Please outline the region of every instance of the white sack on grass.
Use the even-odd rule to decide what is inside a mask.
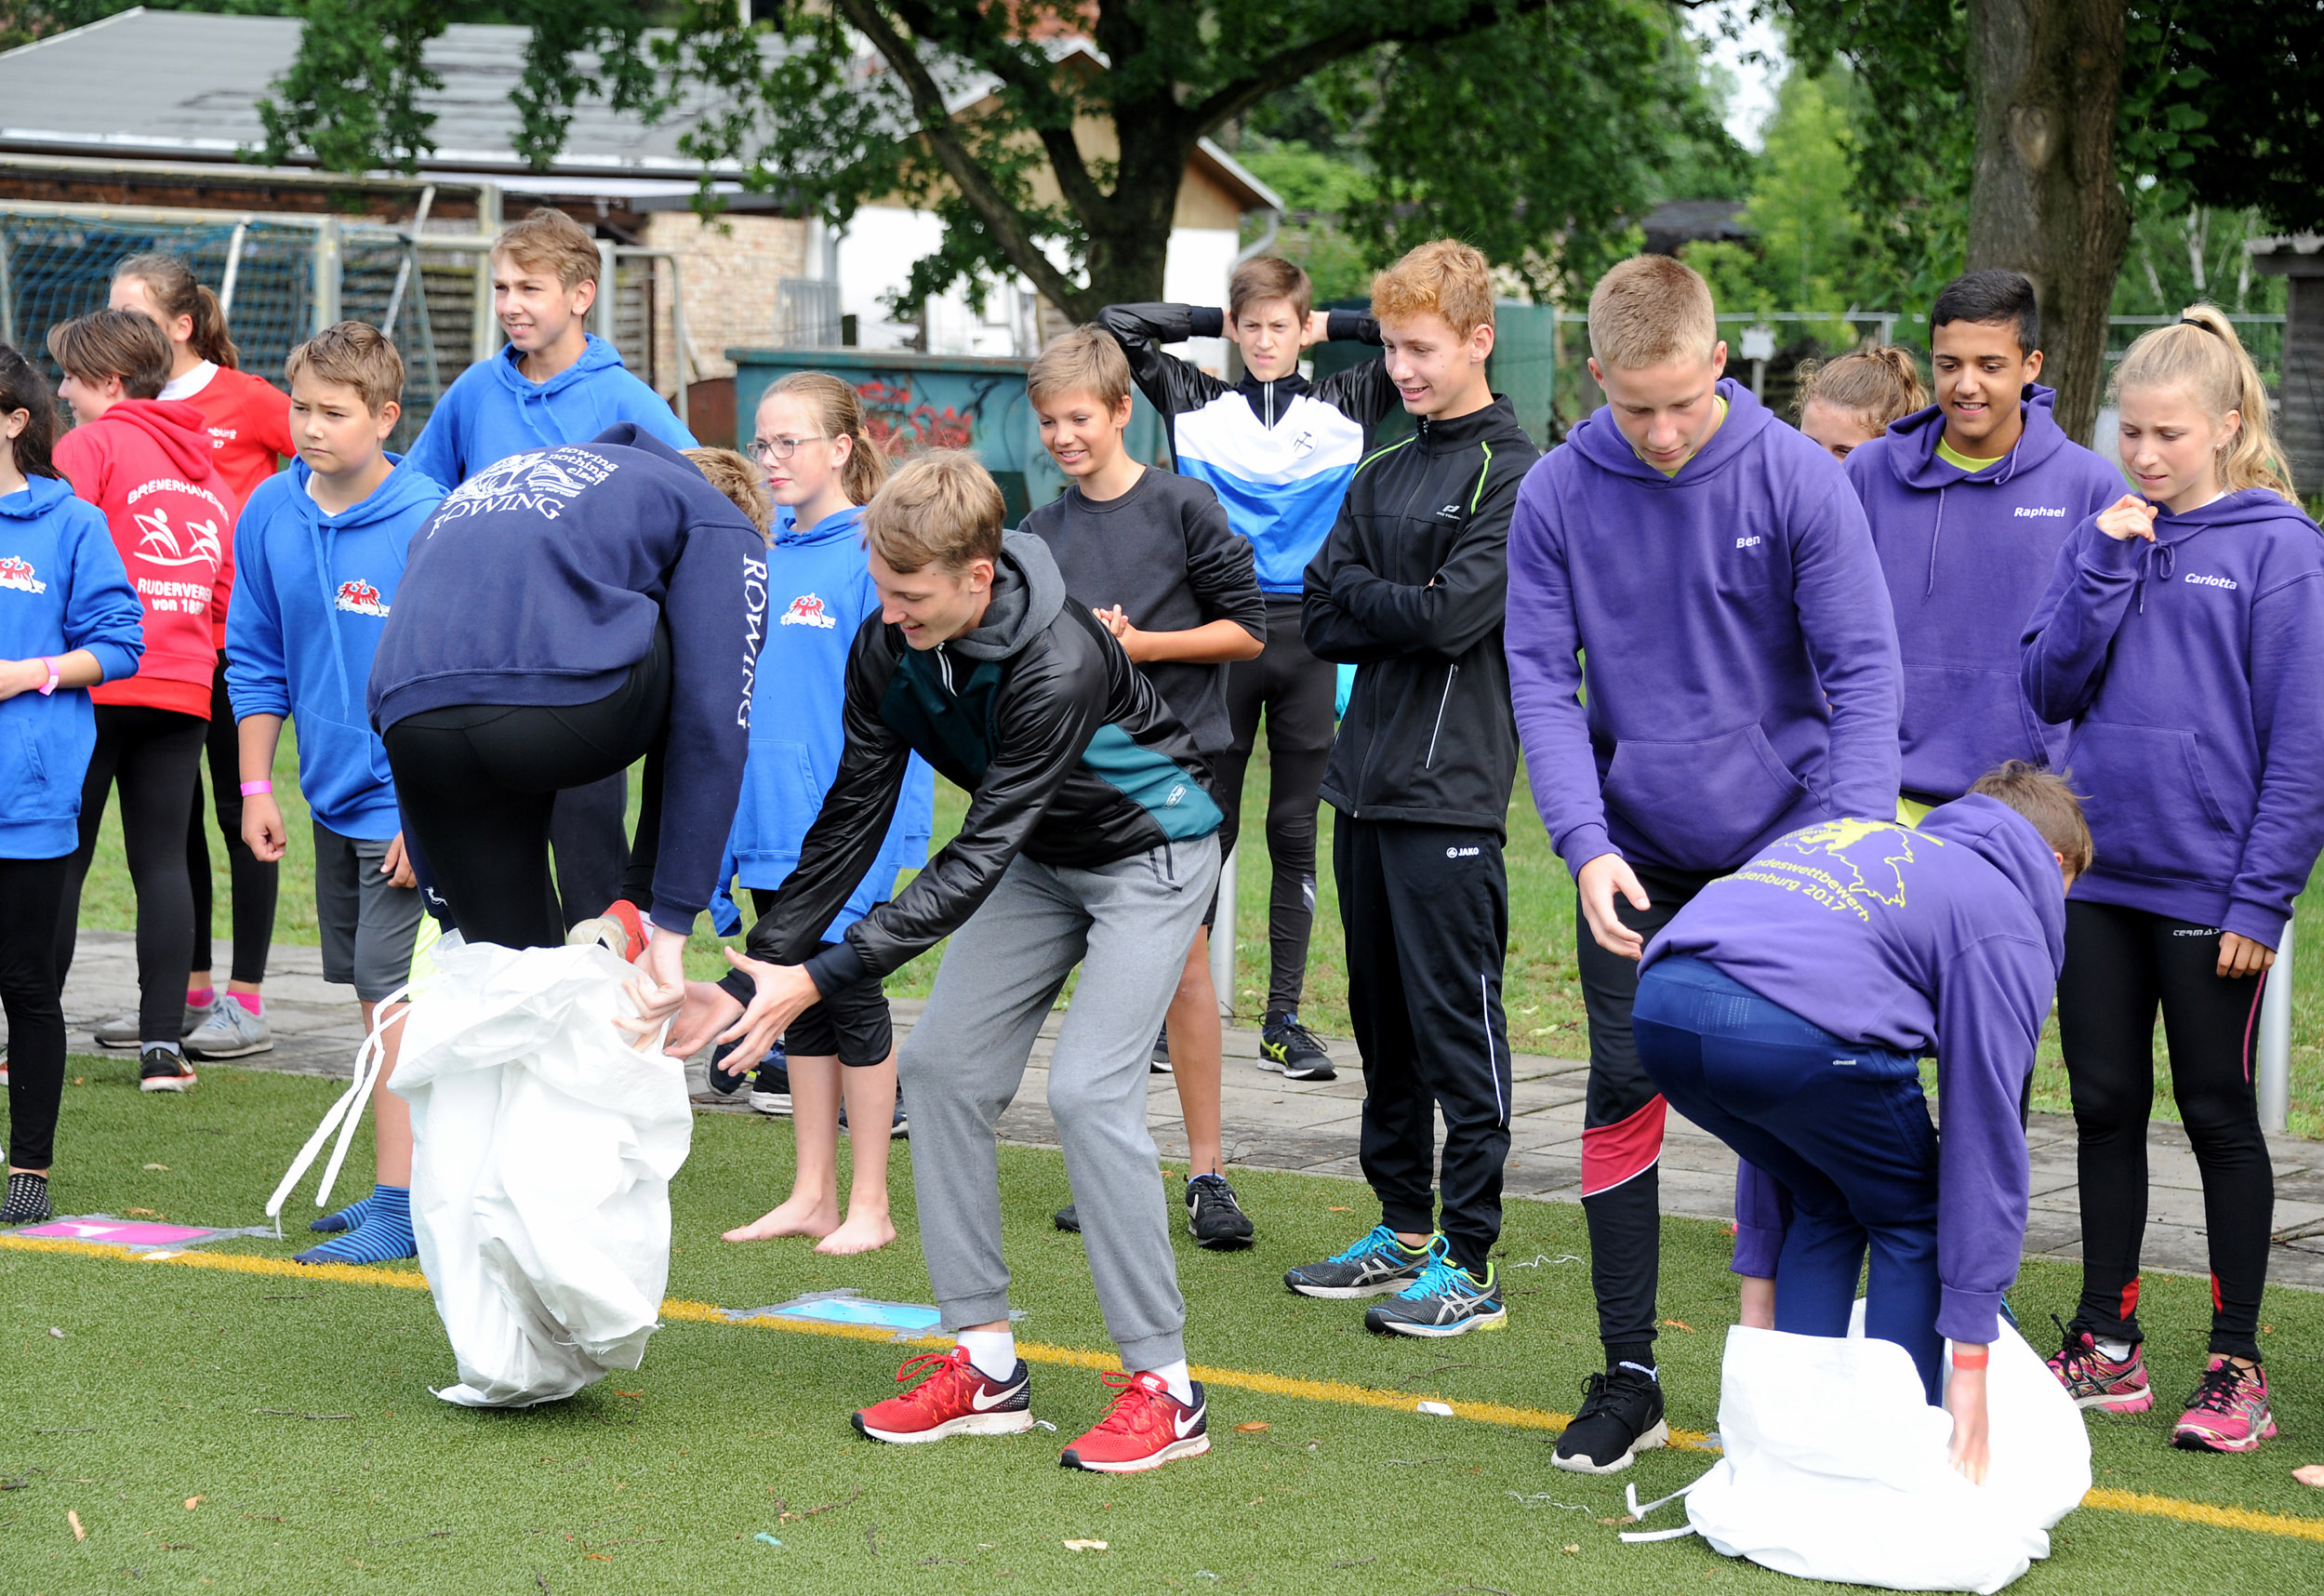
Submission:
[[[669,1182],[689,1152],[692,1121],[682,1063],[662,1054],[658,1039],[634,1049],[612,1017],[634,1012],[624,993],[636,971],[598,945],[521,951],[479,944],[436,951],[437,972],[412,1006],[390,1089],[410,1103],[415,1146],[410,1201],[419,1259],[456,1356],[461,1383],[435,1393],[460,1405],[518,1407],[564,1398],[614,1370],[638,1368],[667,1285],[670,1247]]]
[[[1985,1485],[1973,1485],[1948,1465],[1952,1419],[1927,1403],[1919,1374],[1902,1347],[1863,1335],[1864,1302],[1858,1300],[1849,1339],[1832,1339],[1734,1326],[1725,1348],[1720,1416],[1723,1457],[1686,1496],[1689,1520],[1717,1550],[1804,1577],[1909,1590],[1997,1591],[2049,1553],[2048,1529],[2079,1503],[2091,1485],[2090,1447],[2082,1416],[2034,1351],[2005,1323],[1991,1351],[1987,1378],[1991,1465]]]

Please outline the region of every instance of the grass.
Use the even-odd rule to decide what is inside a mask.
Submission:
[[[550,1409],[514,1415],[451,1409],[427,1395],[454,1367],[424,1293],[0,1250],[0,1353],[8,1371],[0,1430],[0,1561],[8,1590],[487,1591],[1125,1591],[1607,1592],[1802,1589],[1689,1541],[1628,1547],[1616,1539],[1624,1483],[1649,1497],[1678,1488],[1709,1462],[1701,1452],[1659,1452],[1613,1482],[1552,1471],[1547,1432],[1220,1389],[1212,1406],[1213,1456],[1134,1480],[1071,1474],[1054,1466],[1055,1450],[1096,1416],[1106,1393],[1089,1372],[1037,1366],[1036,1410],[1057,1433],[907,1449],[859,1442],[844,1414],[885,1393],[902,1349],[675,1319],[653,1341],[644,1364]],[[1579,1209],[1521,1201],[1507,1214],[1511,1328],[1436,1348],[1365,1336],[1356,1308],[1289,1298],[1279,1271],[1343,1244],[1373,1217],[1358,1185],[1255,1170],[1237,1178],[1262,1228],[1259,1246],[1241,1256],[1177,1249],[1197,1363],[1568,1412],[1596,1353]],[[190,1223],[246,1224],[336,1086],[223,1066],[186,1098],[139,1098],[126,1061],[75,1057],[67,1085],[56,1193],[64,1213],[149,1211]],[[673,1190],[672,1297],[744,1308],[843,1285],[900,1301],[930,1299],[916,1244],[908,1158],[896,1161],[897,1246],[860,1259],[821,1260],[798,1243],[729,1247],[716,1234],[787,1189],[792,1145],[787,1122],[708,1115]],[[2319,1521],[2324,1501],[2288,1479],[2324,1418],[2324,1297],[2271,1290],[2264,1311],[2284,1443],[2240,1459],[2176,1454],[2164,1443],[2170,1413],[2092,1423],[2098,1485]],[[2294,1589],[2314,1582],[2316,1543],[2084,1509],[2058,1527],[2052,1558],[2017,1588],[2034,1595],[2139,1589]],[[1058,1154],[1003,1147],[1004,1236],[1028,1341],[1103,1350],[1080,1242],[1054,1231],[1046,1215],[1069,1195]],[[1719,1227],[1675,1219],[1666,1223],[1661,1356],[1678,1426],[1713,1428],[1721,1329],[1733,1316]],[[2192,1378],[2208,1309],[2201,1282],[2157,1276],[2142,1306],[2160,1383],[2173,1395]],[[2030,1263],[2014,1300],[2029,1323],[2072,1303],[2073,1270]],[[292,1244],[236,1240],[210,1248],[281,1257]],[[1078,1538],[1106,1539],[1108,1552],[1066,1550]]]

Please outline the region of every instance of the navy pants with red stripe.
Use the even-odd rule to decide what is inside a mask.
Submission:
[[[1666,1112],[1666,1102],[1640,1062],[1631,1024],[1639,977],[1637,963],[1599,948],[1577,904],[1577,962],[1589,1026],[1590,1048],[1582,1153],[1582,1199],[1591,1244],[1593,1283],[1608,1359],[1651,1363],[1651,1343],[1655,1339],[1659,1251],[1658,1167]],[[1618,893],[1614,901],[1621,921],[1649,941],[1718,874],[1631,863],[1651,904],[1640,911]]]

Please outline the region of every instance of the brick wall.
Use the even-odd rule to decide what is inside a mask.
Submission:
[[[646,217],[641,243],[674,251],[681,259],[690,358],[684,375],[689,381],[734,375],[735,367],[724,358],[725,349],[738,345],[768,345],[776,339],[778,280],[805,274],[806,223],[802,219],[760,216],[729,216],[707,222],[690,212],[652,212]],[[666,268],[658,263],[664,292],[657,295],[657,368],[651,379],[657,392],[672,392],[678,380]]]

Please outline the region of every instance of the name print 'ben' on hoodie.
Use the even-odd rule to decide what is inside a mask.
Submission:
[[[405,460],[419,472],[449,487],[458,485],[490,465],[520,452],[591,440],[618,423],[632,423],[674,449],[694,448],[697,441],[653,390],[627,370],[612,345],[592,334],[577,364],[544,382],[535,383],[518,368],[520,353],[512,345],[470,366],[443,395]]]

